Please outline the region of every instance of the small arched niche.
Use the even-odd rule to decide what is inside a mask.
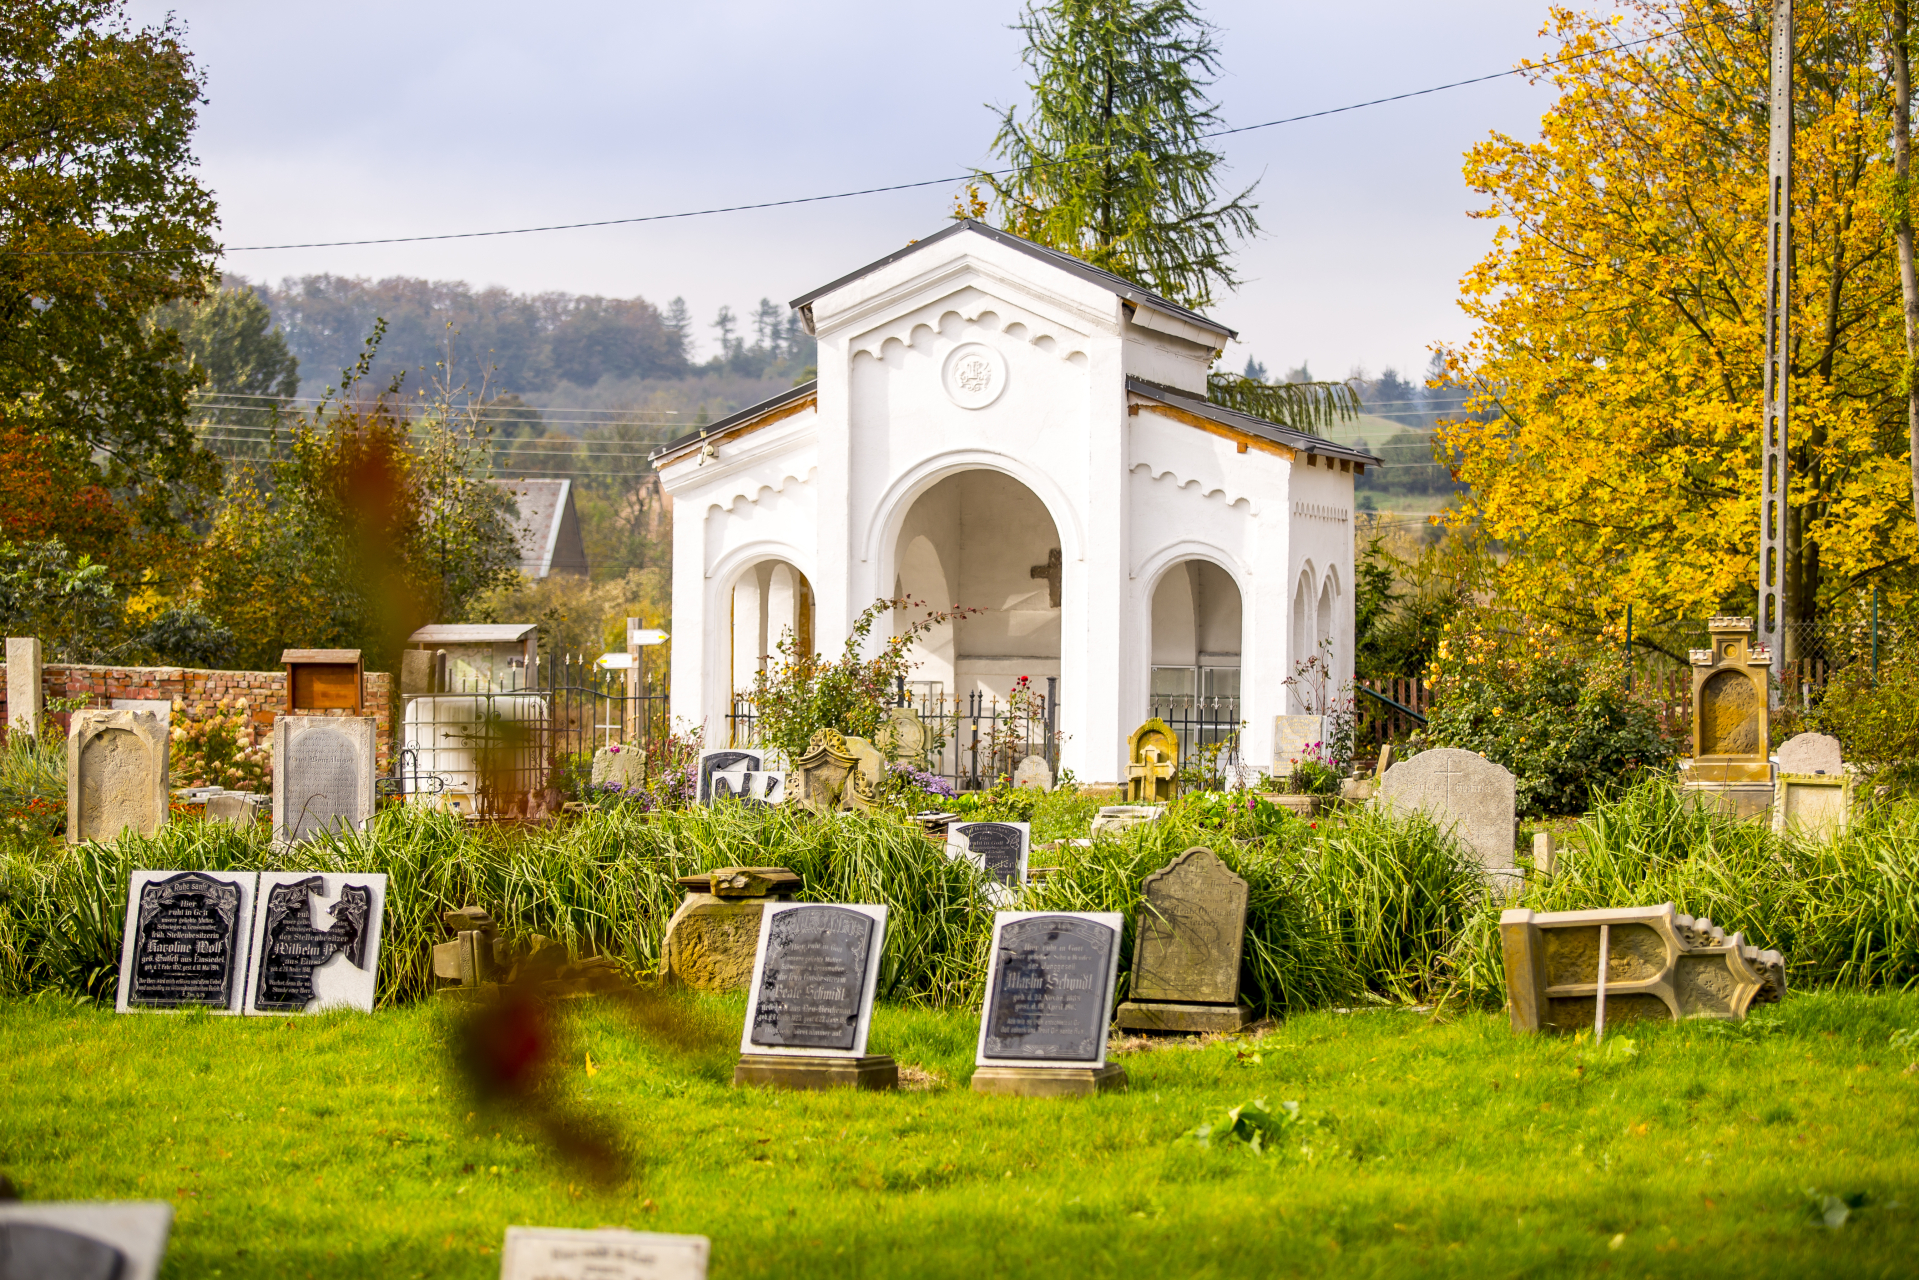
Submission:
[[[741,569],[730,592],[730,686],[736,697],[750,690],[757,675],[778,659],[780,642],[789,634],[797,637],[800,653],[813,653],[813,589],[804,574],[785,560],[768,559]]]
[[[1150,692],[1151,714],[1170,720],[1199,716],[1237,723],[1242,643],[1242,600],[1238,585],[1227,570],[1208,560],[1192,559],[1173,564],[1161,575],[1152,598],[1152,671]]]

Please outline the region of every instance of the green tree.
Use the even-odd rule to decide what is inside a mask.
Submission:
[[[149,327],[143,320],[155,306],[204,294],[215,251],[215,198],[193,175],[189,142],[203,83],[172,19],[137,29],[127,21],[122,0],[0,0],[0,418],[72,442],[99,484],[128,497],[148,528],[170,528],[217,484],[217,462],[196,440],[188,419],[195,379],[173,330]]]
[[[1197,309],[1210,305],[1217,287],[1236,288],[1228,242],[1257,232],[1251,186],[1229,199],[1218,198],[1223,157],[1204,142],[1222,123],[1206,92],[1218,71],[1213,29],[1183,0],[1053,0],[1027,7],[1018,28],[1028,36],[1023,59],[1035,74],[1032,104],[1023,120],[1013,108],[1003,109],[993,151],[1014,171],[1004,177],[978,170],[975,180],[991,188],[1004,227],[1146,286],[1173,301]]]
[[[149,323],[178,333],[183,351],[203,377],[203,390],[216,396],[287,400],[295,395],[299,385],[298,360],[289,350],[283,332],[276,327],[269,309],[253,288],[222,288],[199,301],[179,300],[155,309]]]

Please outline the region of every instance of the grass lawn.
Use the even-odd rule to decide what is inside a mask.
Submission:
[[[165,1198],[177,1206],[167,1277],[495,1277],[505,1225],[618,1226],[711,1236],[714,1277],[1397,1275],[1911,1276],[1919,1256],[1919,1047],[1890,1044],[1892,1033],[1919,1026],[1919,995],[1799,995],[1741,1028],[1699,1024],[1626,1028],[1597,1052],[1588,1039],[1512,1037],[1502,1015],[1378,1011],[1301,1015],[1255,1040],[1124,1053],[1131,1093],[1084,1100],[982,1099],[966,1091],[978,1021],[971,1013],[880,1008],[871,1047],[938,1076],[935,1087],[889,1095],[767,1093],[729,1086],[743,1001],[708,997],[689,1009],[697,1034],[665,1048],[615,1005],[574,1002],[564,1090],[633,1151],[637,1170],[617,1186],[597,1190],[509,1118],[474,1112],[449,1064],[450,1014],[436,1005],[300,1020],[123,1015],[49,998],[0,1004],[0,1168],[32,1199]],[[1311,1126],[1268,1155],[1178,1140],[1221,1108],[1256,1098],[1298,1101]]]

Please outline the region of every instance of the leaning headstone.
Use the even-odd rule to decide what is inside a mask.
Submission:
[[[714,780],[716,774],[739,774],[763,769],[763,757],[761,752],[731,748],[702,750],[697,765],[697,802],[703,805],[711,803],[714,797]],[[733,791],[737,788],[733,785],[727,785],[726,790]]]
[[[929,735],[925,724],[913,707],[895,706],[887,709],[885,720],[879,732],[877,744],[889,761],[917,764],[925,757]]]
[[[1094,837],[1105,836],[1117,836],[1134,827],[1160,819],[1166,811],[1163,807],[1150,805],[1114,805],[1100,807],[1090,826],[1090,835]]]
[[[1013,777],[1013,785],[1016,789],[1030,787],[1049,792],[1053,787],[1053,774],[1044,757],[1036,755],[1029,755],[1022,759],[1016,768]]]
[[[871,745],[856,738],[849,738],[832,729],[823,728],[812,734],[807,750],[794,764],[793,772],[796,778],[795,799],[815,812],[831,812],[850,809],[869,810],[875,802],[877,774],[869,772],[871,762],[866,758]]]
[[[1239,981],[1249,891],[1248,885],[1208,849],[1193,847],[1144,880],[1128,1000],[1119,1006],[1116,1024],[1126,1030],[1189,1033],[1236,1031],[1254,1020],[1253,1011],[1239,1001]]]
[[[207,820],[243,827],[251,827],[261,815],[270,798],[249,792],[223,790],[204,799],[204,815]]]
[[[8,732],[33,737],[39,733],[44,707],[43,673],[41,644],[37,637],[8,637],[6,641]]]
[[[969,861],[999,883],[1016,888],[1025,885],[1031,848],[1030,823],[971,821],[950,824],[947,829],[948,856]]]
[[[0,1276],[8,1280],[156,1280],[166,1251],[174,1207],[166,1201],[0,1202]]]
[[[1809,732],[1796,735],[1780,745],[1775,756],[1780,773],[1816,775],[1840,775],[1843,771],[1841,744],[1834,736]]]
[[[1126,1087],[1125,1069],[1105,1061],[1123,921],[1118,913],[998,912],[995,917],[983,1014],[971,1090],[978,1093],[1029,1096],[1087,1095]]]
[[[68,842],[109,841],[125,830],[152,836],[167,822],[170,801],[169,764],[171,741],[166,724],[150,713],[108,710],[74,711],[69,728],[67,762]]]
[[[372,873],[263,872],[260,877],[248,970],[246,1013],[276,1016],[341,1008],[373,1011],[387,877]]]
[[[1274,744],[1272,771],[1275,776],[1287,776],[1305,756],[1309,747],[1318,748],[1324,741],[1324,717],[1313,715],[1282,715],[1275,717]]]
[[[1513,1031],[1593,1029],[1601,1037],[1608,1026],[1631,1020],[1743,1019],[1752,1007],[1782,1000],[1786,989],[1785,965],[1780,953],[1747,946],[1738,932],[1729,937],[1709,920],[1677,914],[1671,902],[1656,906],[1553,912],[1516,908],[1502,912],[1500,927]]]
[[[362,830],[374,814],[376,799],[376,726],[374,718],[283,715],[274,721],[273,828],[275,842],[296,845],[324,832],[343,833]]]
[[[1403,813],[1421,809],[1471,850],[1487,872],[1506,871],[1514,866],[1516,827],[1516,795],[1513,774],[1475,753],[1458,748],[1440,748],[1426,751],[1392,766],[1380,781],[1374,802],[1380,808]]]
[[[750,985],[763,912],[769,904],[787,901],[802,887],[800,877],[788,869],[775,867],[728,867],[677,879],[688,894],[669,921],[661,947],[660,967],[662,979],[700,990],[718,992],[744,990]]]
[[[898,1069],[892,1057],[865,1053],[887,916],[886,906],[782,903],[768,906],[762,913],[735,1082],[814,1090],[848,1085],[866,1090],[897,1087]]]
[[[116,1007],[118,1012],[204,1007],[214,1012],[237,1014],[242,1010],[258,874],[253,872],[135,870],[131,875],[123,934]]]
[[[521,1227],[506,1227],[501,1266],[501,1280],[706,1280],[709,1249],[708,1237],[645,1233],[609,1228],[589,1230]]]

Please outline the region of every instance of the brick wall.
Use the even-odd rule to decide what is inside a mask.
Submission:
[[[222,703],[246,699],[256,742],[270,744],[273,721],[286,710],[287,682],[284,671],[264,672],[209,670],[169,667],[152,668],[49,664],[43,667],[43,696],[47,701],[89,695],[96,707],[109,708],[113,699],[180,701],[184,710],[173,712],[174,721],[206,719]],[[392,748],[393,679],[388,673],[363,673],[362,701],[375,720],[379,772],[388,769]],[[0,663],[0,726],[6,723],[4,663]],[[64,735],[68,717],[52,716]],[[346,712],[330,711],[303,714],[341,715]]]

